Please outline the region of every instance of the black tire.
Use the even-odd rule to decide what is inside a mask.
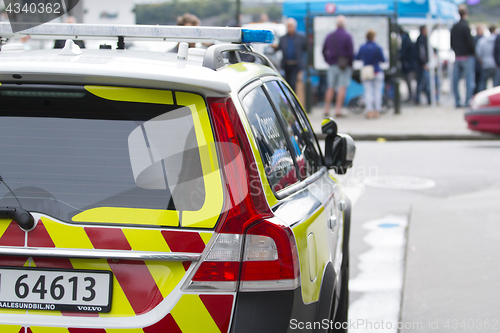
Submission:
[[[328,333],[347,333],[348,329],[342,327],[348,327],[349,290],[349,245],[350,233],[351,211],[351,201],[346,197],[346,205],[347,203],[344,219],[345,227],[344,231],[343,258],[341,266],[341,281],[340,294],[337,308],[334,316],[332,315],[334,322],[334,327]]]
[[[334,321],[334,328],[329,332],[334,333],[348,333],[348,319],[349,297],[349,290],[348,286],[349,282],[349,257],[347,260],[343,261],[342,269],[341,284],[339,301],[337,310],[335,314]]]
[[[361,114],[364,112],[365,108],[365,104],[363,96],[358,96],[356,97],[351,99],[348,104],[349,111],[355,114]]]

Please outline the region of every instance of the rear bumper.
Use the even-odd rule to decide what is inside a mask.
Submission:
[[[500,108],[494,108],[496,109],[491,109],[476,111],[468,110],[465,114],[465,119],[467,122],[469,129],[476,131],[486,132],[491,133],[500,134]]]
[[[292,322],[310,322],[314,320],[316,312],[317,302],[306,305],[302,300],[301,286],[295,290],[285,291],[259,292],[238,292],[231,333],[268,333],[306,331],[302,330],[293,330],[293,326]]]

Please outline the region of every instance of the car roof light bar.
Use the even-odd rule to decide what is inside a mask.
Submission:
[[[274,33],[270,30],[254,30],[237,28],[221,27],[208,27],[144,25],[115,25],[81,24],[47,23],[33,27],[33,24],[27,23],[14,23],[17,33],[13,33],[11,23],[0,23],[0,37],[10,37],[16,34],[25,35],[29,35],[35,38],[39,36],[44,37],[82,39],[98,38],[103,39],[107,37],[115,38],[140,39],[157,39],[174,41],[197,42],[204,42],[217,40],[222,42],[243,43],[261,42],[262,43],[271,43],[274,39]]]

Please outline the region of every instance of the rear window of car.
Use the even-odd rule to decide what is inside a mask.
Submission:
[[[1,85],[0,93],[0,175],[13,192],[0,183],[0,206],[21,206],[25,209],[48,215],[67,222],[115,223],[213,228],[222,208],[221,182],[216,153],[213,149],[213,137],[204,99],[198,95],[190,93],[148,89],[92,86],[23,86]]]

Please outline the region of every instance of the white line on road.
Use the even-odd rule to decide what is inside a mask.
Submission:
[[[352,303],[349,308],[349,314],[350,332],[397,332],[400,308],[404,269],[405,233],[407,222],[407,216],[389,216],[367,222],[362,227],[370,231],[363,240],[372,248],[358,256],[360,273],[348,283],[350,291],[363,293],[361,297]]]

